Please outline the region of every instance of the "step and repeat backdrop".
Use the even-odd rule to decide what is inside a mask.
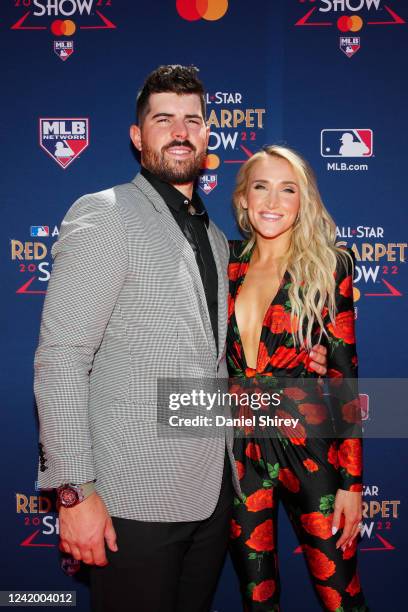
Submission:
[[[230,199],[239,166],[264,144],[283,143],[302,152],[315,169],[324,201],[336,220],[338,242],[353,248],[357,262],[355,306],[361,376],[375,378],[405,377],[407,366],[407,201],[408,6],[405,0],[171,0],[2,0],[0,8],[2,104],[1,186],[3,223],[2,236],[3,286],[1,303],[3,343],[1,434],[2,463],[0,589],[76,590],[78,610],[90,610],[86,568],[58,551],[58,520],[51,497],[36,487],[38,427],[33,389],[33,358],[37,343],[42,305],[52,267],[51,250],[65,212],[78,196],[130,180],[139,171],[127,131],[134,118],[136,94],[146,75],[160,64],[175,63],[198,65],[207,92],[208,120],[211,130],[207,163],[197,186],[212,218],[230,238],[238,238]],[[364,522],[360,547],[360,574],[372,612],[405,609],[408,519],[406,469],[408,446],[402,430],[400,438],[365,440]],[[303,556],[284,512],[280,512],[279,552],[283,586],[282,609],[317,611],[318,605],[308,579]],[[216,612],[235,612],[241,608],[236,579],[227,559],[213,607]],[[377,419],[375,398],[366,393],[363,403],[365,424]]]

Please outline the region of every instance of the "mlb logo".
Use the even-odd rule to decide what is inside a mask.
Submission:
[[[39,143],[42,149],[51,157],[64,169],[74,161],[89,144],[89,122],[88,118],[40,118],[39,123]]]
[[[73,54],[74,50],[74,41],[54,41],[54,51],[59,58],[63,61],[65,61]]]
[[[340,37],[340,48],[345,54],[349,58],[353,56],[360,48],[360,37]]]
[[[369,419],[369,394],[359,393],[360,408],[361,412],[361,417],[362,421],[364,421]]]
[[[207,195],[217,186],[217,175],[212,175],[204,174],[206,175],[201,175],[199,178],[199,186],[202,191]]]
[[[373,153],[373,133],[371,129],[352,128],[338,129],[323,129],[321,132],[321,155],[324,157],[371,157]]]
[[[49,226],[31,226],[30,229],[30,236],[33,237],[48,237],[49,235]]]
[[[74,575],[80,570],[81,566],[81,562],[71,557],[63,557],[61,563],[61,567],[64,573],[69,576],[73,576]]]

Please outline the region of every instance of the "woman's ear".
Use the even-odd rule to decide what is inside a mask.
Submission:
[[[245,198],[241,198],[240,201],[240,205],[243,209],[247,210],[248,206],[246,201]]]

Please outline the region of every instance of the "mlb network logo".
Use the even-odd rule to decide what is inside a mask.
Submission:
[[[340,37],[340,48],[347,57],[352,57],[360,48],[360,37]]]
[[[321,156],[326,157],[371,157],[373,153],[373,133],[371,129],[364,129],[350,128],[342,129],[339,128],[335,129],[323,129],[321,132]]]
[[[67,41],[61,40],[63,41],[54,41],[54,51],[59,58],[63,61],[65,61],[73,54],[74,50],[74,41]]]
[[[42,149],[60,165],[64,169],[74,161],[89,144],[89,122],[88,118],[40,118],[39,123],[39,143]]]
[[[213,175],[206,174],[199,176],[199,183],[198,183],[201,190],[207,195],[217,186],[217,175]]]

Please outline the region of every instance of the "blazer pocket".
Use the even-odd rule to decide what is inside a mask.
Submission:
[[[150,401],[124,400],[122,399],[115,402],[112,406],[112,418],[127,421],[144,421],[153,423],[157,422],[157,417],[158,411],[156,402]]]

